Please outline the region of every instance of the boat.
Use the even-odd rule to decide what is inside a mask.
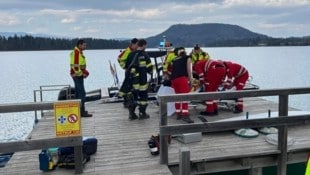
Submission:
[[[164,83],[163,76],[163,66],[164,60],[168,52],[173,49],[172,44],[167,40],[166,36],[163,36],[163,40],[159,44],[158,50],[145,50],[150,57],[153,64],[155,68],[148,82],[149,86],[148,92],[149,100],[156,100],[157,92]],[[112,66],[110,62],[111,75],[112,74],[114,80],[114,84],[110,87],[106,87],[99,89],[90,91],[86,93],[86,102],[98,100],[102,99],[103,102],[110,103],[117,102],[121,102],[124,100],[118,96],[118,92],[120,87],[118,80],[117,75],[116,65]],[[74,95],[75,91],[74,87],[65,87],[60,90],[58,96],[58,100],[74,99]],[[258,85],[252,83],[253,77],[250,77],[245,86],[244,90],[252,90],[259,89]]]
[[[6,163],[9,161],[13,154],[14,153],[8,153],[4,154],[0,154],[0,168],[5,167]]]

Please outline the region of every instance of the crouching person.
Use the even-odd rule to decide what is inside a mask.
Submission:
[[[225,82],[223,84],[225,89],[230,89],[234,86],[235,86],[237,91],[242,90],[243,90],[249,77],[249,74],[247,69],[241,65],[239,64],[228,61],[223,61],[224,66],[225,64],[227,78]],[[240,98],[236,99],[236,105],[235,103],[234,113],[239,113],[243,112],[243,98]]]
[[[194,69],[197,73],[199,76],[200,83],[204,85],[205,89],[203,90],[206,92],[216,92],[221,84],[225,77],[226,70],[224,65],[222,62],[210,59],[206,60],[204,60],[198,61],[194,67]],[[206,110],[199,113],[202,115],[211,116],[218,115],[218,106],[216,100],[212,99],[206,101]]]

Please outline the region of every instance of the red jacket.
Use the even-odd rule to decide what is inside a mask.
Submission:
[[[226,68],[226,73],[229,80],[231,80],[239,77],[247,72],[247,69],[241,65],[239,64],[227,61],[225,61],[223,62]]]

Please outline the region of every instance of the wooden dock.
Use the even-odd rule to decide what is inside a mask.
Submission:
[[[123,107],[121,103],[104,103],[101,100],[93,102],[86,103],[87,110],[94,115],[90,118],[82,118],[82,132],[84,137],[96,137],[98,140],[98,149],[96,154],[91,156],[91,159],[84,168],[84,174],[135,175],[163,175],[178,174],[178,170],[176,167],[179,161],[179,149],[184,146],[189,147],[191,154],[191,162],[195,163],[195,167],[192,167],[192,173],[211,172],[226,170],[240,169],[252,166],[246,164],[249,162],[237,162],[229,167],[224,168],[215,163],[218,161],[228,159],[235,157],[250,157],[269,154],[277,154],[277,146],[269,144],[265,140],[265,136],[261,135],[256,138],[248,139],[235,136],[231,131],[204,135],[202,141],[189,144],[183,144],[174,139],[169,146],[169,162],[170,168],[164,164],[160,164],[159,156],[151,156],[147,143],[151,135],[159,133],[159,125],[160,121],[159,108],[155,103],[150,102],[149,106],[147,110],[151,117],[151,119],[130,121],[128,119],[128,111]],[[0,175],[33,174],[55,174],[59,175],[74,174],[74,170],[63,169],[59,168],[53,171],[46,173],[39,170],[39,163],[38,156],[40,150],[16,152],[8,163],[4,168],[0,168]],[[295,143],[287,149],[291,150],[301,150],[306,151],[310,144],[310,138],[307,136],[310,131],[310,125],[290,127],[288,132],[290,137],[295,138]],[[55,137],[53,116],[52,113],[47,113],[36,126],[30,136],[32,139],[51,138]],[[270,109],[272,111],[278,111],[278,105],[260,98],[252,97],[254,98],[245,98],[245,111],[249,111],[250,115],[258,113],[266,112]],[[235,114],[225,109],[220,109],[219,116],[206,118],[210,121],[215,121],[221,119],[245,115],[245,112],[240,114]],[[199,105],[190,109],[191,116],[195,123],[202,123],[197,117],[199,112],[205,109],[204,105]],[[304,153],[294,157],[289,157],[290,162],[300,162],[307,159]],[[176,120],[176,116],[172,116],[168,118],[168,124],[182,124],[182,121]],[[275,158],[271,159],[262,158],[261,160],[271,161],[270,166],[276,163]],[[214,164],[199,164],[207,161],[214,161]]]

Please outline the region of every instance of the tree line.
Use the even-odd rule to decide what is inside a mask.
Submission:
[[[20,36],[15,35],[8,37],[0,36],[0,51],[19,51],[42,50],[68,50],[73,49],[73,48],[76,44],[78,38],[73,39],[59,38],[55,38],[35,37],[30,35]],[[87,49],[121,49],[127,47],[129,43],[129,41],[125,41],[102,39],[86,38],[82,38],[86,41],[87,45]]]
[[[78,38],[73,39],[61,38],[56,38],[36,37],[29,35],[21,36],[13,35],[15,36],[8,37],[0,36],[0,51],[21,51],[44,50],[68,50],[73,49],[77,42]],[[201,43],[201,46],[206,47],[223,47],[246,46],[310,46],[310,37],[302,37],[280,38],[275,38],[269,37],[267,38],[260,38],[242,39],[220,40],[206,44]],[[84,38],[87,44],[87,49],[122,49],[127,47],[130,41],[122,40],[104,39]],[[187,47],[191,47],[194,43],[190,43],[190,40],[187,44],[183,43],[183,46]],[[151,44],[147,47],[158,47],[154,43],[152,46]],[[156,40],[160,41],[160,37]],[[146,40],[148,41],[148,37]]]
[[[280,38],[274,38],[271,37],[267,38],[259,38],[245,39],[225,40],[219,41],[212,43],[206,45],[206,47],[225,47],[244,46],[309,46],[310,44],[310,37],[300,37]]]

